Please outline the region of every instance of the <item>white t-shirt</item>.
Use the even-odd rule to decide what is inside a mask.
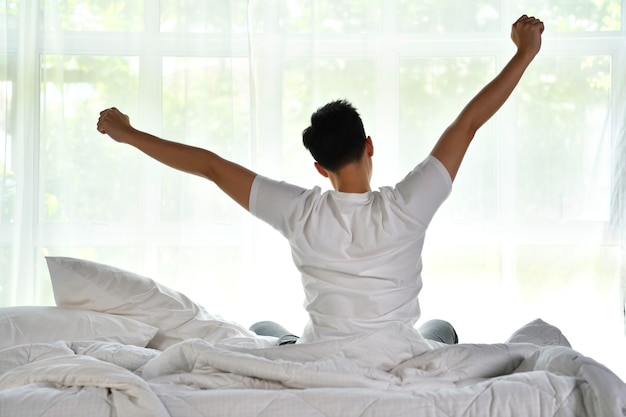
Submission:
[[[319,187],[308,189],[258,176],[253,183],[250,198],[250,212],[278,230],[288,239],[296,267],[300,271],[305,294],[304,305],[311,318],[300,340],[305,342],[342,337],[375,330],[391,322],[399,322],[413,326],[420,316],[418,296],[422,286],[421,273],[422,267],[421,254],[426,230],[434,214],[450,193],[452,182],[447,170],[436,158],[429,156],[394,187],[383,187],[378,190],[360,194],[339,192],[332,190],[322,193]]]

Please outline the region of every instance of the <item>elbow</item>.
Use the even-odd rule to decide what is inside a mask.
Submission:
[[[475,136],[478,130],[483,124],[470,120],[457,119],[450,127],[451,131],[455,132],[453,136],[463,140],[467,142],[471,142]]]
[[[475,126],[477,127],[471,127],[467,130],[466,135],[467,141],[470,142],[473,140],[480,126]]]
[[[206,165],[200,166],[195,174],[203,178],[213,182],[216,182],[216,176],[217,174],[213,168],[212,170],[212,165],[208,163]]]
[[[190,172],[192,174],[214,182],[216,182],[216,176],[219,174],[215,168],[216,162],[216,155],[212,153],[207,151],[203,151],[203,156],[197,160]]]
[[[483,126],[486,121],[480,115],[475,112],[470,111],[466,108],[457,118],[453,123],[455,131],[461,135],[469,140],[473,139],[479,129]]]
[[[460,121],[460,129],[459,129],[462,133],[464,137],[465,137],[469,140],[473,139],[477,132],[484,123],[480,121],[475,119],[469,119]]]

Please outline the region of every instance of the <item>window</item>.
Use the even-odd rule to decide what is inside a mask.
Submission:
[[[148,0],[129,2],[117,0],[1,1],[0,7],[0,126],[0,305],[54,303],[43,255],[77,256],[111,264],[148,275],[185,293],[214,312],[247,325],[258,319],[274,319],[297,333],[306,322],[298,274],[291,262],[288,245],[273,230],[253,219],[208,182],[163,167],[136,151],[98,134],[94,128],[100,109],[117,106],[129,115],[137,127],[163,137],[211,149],[260,173],[302,185],[330,187],[312,168],[312,160],[301,145],[301,132],[315,109],[329,100],[348,97],[359,110],[376,147],[374,186],[393,184],[428,153],[443,130],[473,95],[499,71],[515,51],[509,37],[510,25],[522,12],[537,15],[547,24],[543,49],[506,105],[477,135],[458,176],[451,196],[434,219],[426,241],[421,301],[424,318],[441,317],[453,322],[465,342],[502,342],[512,330],[538,316],[559,326],[578,349],[616,368],[624,348],[624,231],[607,232],[621,214],[624,178],[624,125],[626,34],[623,0],[582,1],[502,0],[409,1],[251,0]]]

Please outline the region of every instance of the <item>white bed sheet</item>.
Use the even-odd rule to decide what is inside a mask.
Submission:
[[[244,338],[217,345],[198,338],[187,340],[162,351],[110,342],[88,341],[22,345],[0,351],[0,416],[35,416],[39,417],[116,415],[120,417],[267,416],[293,415],[304,416],[552,416],[603,417],[626,416],[626,385],[604,366],[566,346],[541,346],[537,344],[551,326],[542,323],[524,334],[535,343],[465,344],[450,346],[433,346],[411,332],[392,327],[378,333],[336,341],[258,349],[255,342]]]

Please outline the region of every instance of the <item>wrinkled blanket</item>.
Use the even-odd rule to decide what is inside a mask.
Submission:
[[[68,415],[137,417],[150,416],[265,416],[297,410],[299,416],[382,416],[405,415],[448,416],[573,416],[581,417],[626,416],[626,385],[604,366],[566,346],[538,344],[535,334],[530,343],[435,345],[424,340],[416,333],[392,326],[377,333],[333,341],[264,348],[251,347],[243,341],[213,344],[196,338],[184,341],[163,351],[104,342],[64,342],[22,345],[0,351],[0,416],[55,416]]]

